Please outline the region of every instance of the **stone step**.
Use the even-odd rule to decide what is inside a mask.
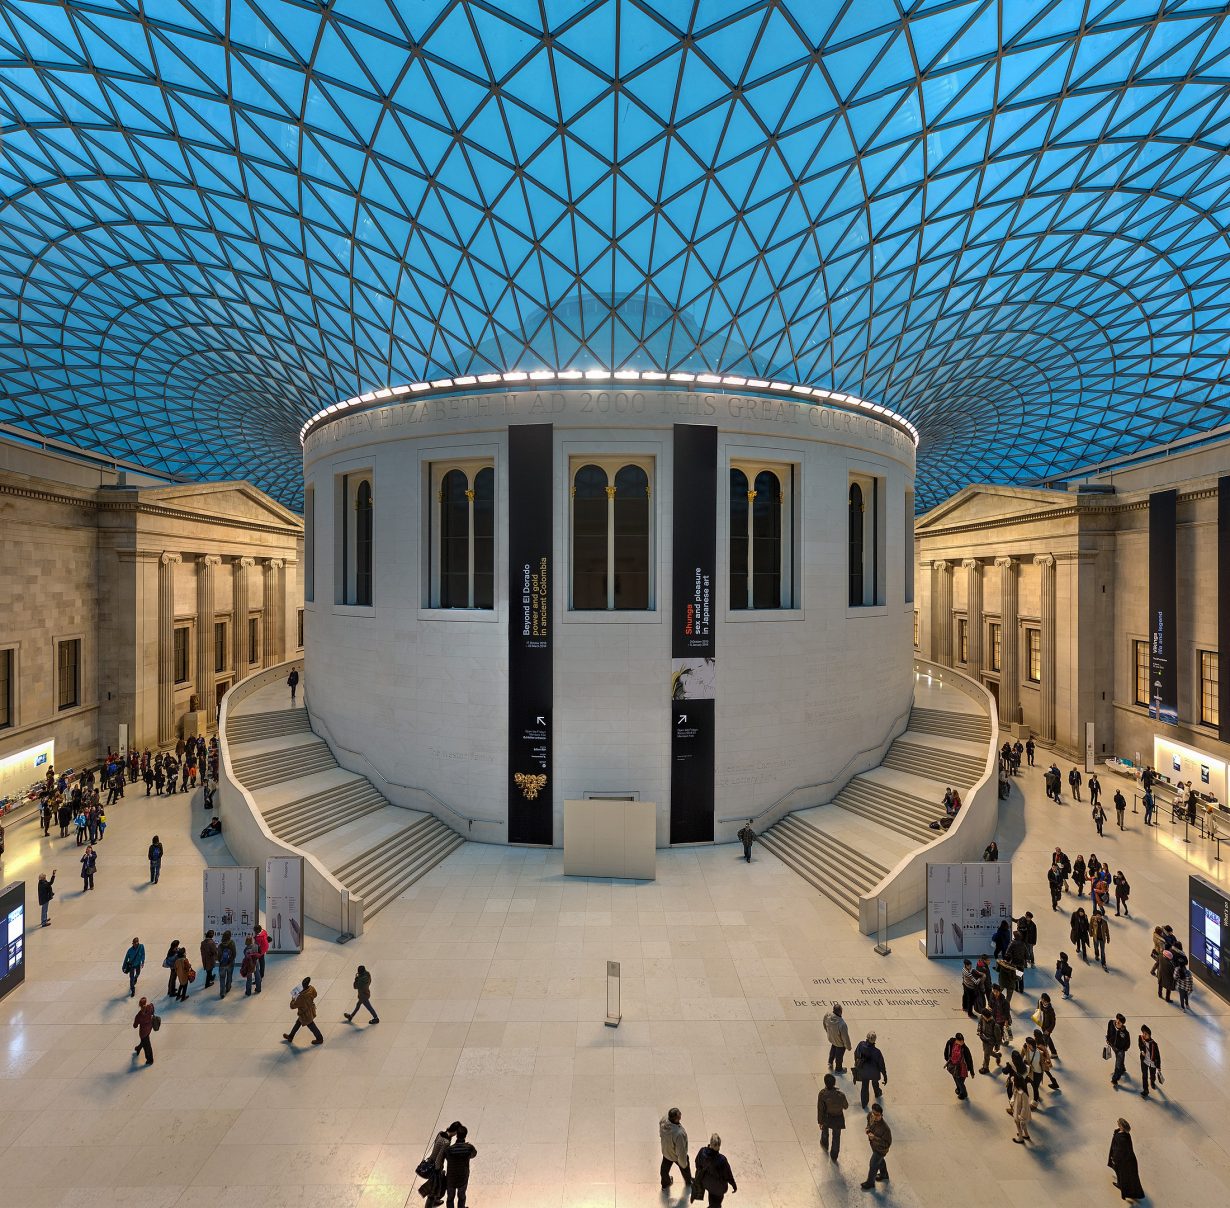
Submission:
[[[828,834],[808,821],[795,815],[788,815],[779,825],[783,836],[789,836],[800,849],[813,855],[821,862],[835,862],[838,867],[844,866],[848,868],[851,879],[862,891],[881,881],[888,871],[886,867],[849,845]]]
[[[882,766],[905,772],[922,778],[966,788],[972,785],[983,773],[985,762],[971,756],[932,747],[895,740],[882,760]]]
[[[334,870],[334,874],[354,895],[363,898],[365,921],[369,919],[464,842],[460,835],[432,816],[426,816],[391,835]]]
[[[911,711],[908,729],[916,731],[937,733],[957,737],[962,737],[977,741],[987,741],[990,736],[990,721],[985,715],[975,714],[964,714],[921,708],[916,708]]]
[[[857,901],[852,900],[850,887],[837,872],[802,854],[774,827],[758,836],[758,842],[788,867],[795,871],[801,878],[853,918],[858,919]]]
[[[933,820],[944,815],[942,806],[927,802],[886,785],[880,781],[857,777],[846,785],[839,796],[845,796],[848,800],[859,801],[873,808],[885,809],[903,820],[918,823],[925,827]]]
[[[357,779],[337,788],[324,790],[265,813],[266,821],[275,834],[291,843],[301,845],[366,815],[386,808],[389,802],[364,778]]]
[[[233,743],[241,743],[311,730],[307,709],[292,709],[265,713],[232,716],[227,719],[227,739]]]
[[[927,844],[944,832],[930,830],[929,826],[912,818],[908,818],[895,811],[892,806],[868,800],[857,794],[849,794],[844,789],[834,800],[832,804],[903,835],[920,844]]]
[[[243,786],[251,791],[332,768],[337,765],[327,744],[318,740],[314,743],[301,745],[256,756],[236,759],[232,765],[237,778]]]

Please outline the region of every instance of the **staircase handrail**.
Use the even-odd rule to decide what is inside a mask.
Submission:
[[[761,820],[782,806],[784,802],[795,794],[807,789],[823,789],[839,782],[843,784],[850,778],[847,774],[852,766],[865,756],[882,748],[886,749],[901,735],[897,730],[898,724],[907,719],[913,708],[913,695],[911,692],[911,703],[895,717],[888,728],[887,737],[851,756],[837,774],[822,782],[799,784],[785,792],[752,818],[753,829],[757,829]],[[719,825],[748,819],[746,812],[718,819]],[[826,800],[817,803],[817,805],[827,804]]]

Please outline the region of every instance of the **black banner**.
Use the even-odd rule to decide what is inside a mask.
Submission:
[[[715,709],[716,685],[715,643],[717,470],[717,429],[711,426],[675,425],[673,447],[673,563],[671,608],[672,670],[670,843],[712,842],[714,834]]]
[[[552,647],[551,643],[552,543],[552,425],[510,426],[508,435],[509,535],[508,825],[510,842],[549,845],[553,843],[552,724]]]
[[[1222,742],[1230,743],[1230,475],[1218,479],[1218,533],[1217,624],[1219,663],[1219,737]]]
[[[1177,635],[1175,631],[1176,598],[1177,490],[1152,493],[1149,498],[1149,581],[1150,665],[1150,716],[1168,724],[1177,724]]]

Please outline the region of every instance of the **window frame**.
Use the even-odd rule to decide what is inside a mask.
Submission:
[[[172,682],[176,689],[192,683],[193,675],[193,646],[192,623],[186,619],[177,619],[173,624],[172,657]],[[183,648],[181,653],[181,635],[183,635]]]
[[[1197,688],[1199,703],[1199,724],[1218,729],[1220,717],[1220,667],[1219,650],[1198,649],[1196,663],[1198,683]],[[1208,675],[1206,659],[1212,664],[1212,674]]]
[[[263,629],[260,613],[253,612],[248,614],[247,623],[246,646],[248,654],[248,667],[260,666],[262,653]]]
[[[995,672],[1003,673],[1003,655],[1002,644],[1003,628],[1002,621],[990,619],[987,623],[987,641],[986,648],[989,653],[988,670]]]
[[[568,516],[567,535],[567,612],[592,618],[598,616],[627,618],[648,616],[657,613],[657,549],[656,472],[658,461],[656,454],[630,449],[615,451],[588,453],[569,451],[567,457]],[[584,466],[594,465],[605,473],[607,498],[606,567],[606,608],[578,608],[575,604],[576,547],[575,490],[576,475]],[[644,607],[620,608],[615,605],[617,534],[615,526],[616,476],[627,467],[634,467],[645,473],[647,527],[645,555],[646,603]]]
[[[785,458],[762,457],[732,452],[727,456],[725,469],[726,561],[725,575],[726,583],[725,601],[727,612],[732,616],[751,614],[778,614],[799,608],[797,586],[796,523],[799,470],[798,463]],[[755,483],[764,472],[777,478],[779,489],[778,528],[777,541],[779,553],[777,604],[758,606],[755,602],[756,545],[754,499],[759,495]],[[747,484],[746,530],[744,536],[747,543],[745,602],[737,605],[732,601],[735,534],[732,519],[733,485],[731,480],[736,472],[743,474]]]
[[[315,483],[305,484],[304,499],[304,595],[305,604],[314,602],[316,555],[316,546]]]
[[[83,695],[83,681],[82,658],[84,650],[83,640],[79,635],[63,638],[57,638],[55,643],[56,673],[55,680],[57,713],[80,707]],[[64,669],[63,652],[66,647],[75,647],[73,696],[71,700],[65,700],[64,683]]]
[[[1025,626],[1025,678],[1027,683],[1041,684],[1042,656],[1042,633],[1040,628],[1036,626]]]
[[[1150,641],[1140,639],[1131,639],[1133,696],[1133,704],[1137,707],[1148,709],[1150,705],[1150,696],[1152,667]],[[1141,677],[1142,667],[1144,674],[1143,684],[1145,696],[1141,696]]]
[[[913,609],[913,649],[918,652],[921,648],[921,624],[920,611],[917,609]]]
[[[16,728],[18,723],[17,696],[17,676],[18,654],[16,646],[0,647],[0,719],[0,731]]]
[[[214,674],[219,675],[228,672],[231,653],[231,644],[230,619],[226,617],[215,617],[213,628],[214,656]],[[221,645],[218,643],[221,634]]]
[[[957,663],[961,665],[969,665],[969,619],[965,616],[957,616],[956,621],[956,629],[955,642]]]
[[[886,601],[885,581],[887,576],[885,557],[887,543],[886,512],[887,478],[880,468],[851,463],[847,472],[845,493],[846,539],[846,607],[851,609],[884,607]],[[857,485],[861,496],[862,519],[860,547],[860,583],[862,599],[857,601],[852,598],[854,592],[853,527],[850,523],[853,491]]]
[[[305,609],[301,607],[296,610],[297,622],[297,644],[296,649],[302,650],[304,646]]]
[[[427,546],[428,589],[426,607],[444,614],[491,614],[497,609],[499,576],[499,483],[495,458],[489,453],[427,461],[428,503],[425,536]],[[466,481],[467,519],[466,549],[467,553],[466,586],[467,604],[443,604],[444,562],[442,544],[445,530],[443,489],[446,477],[453,472],[461,474]],[[476,481],[483,471],[491,471],[492,532],[491,537],[491,604],[477,604],[478,559],[476,555]]]
[[[370,464],[339,469],[335,475],[335,570],[334,575],[335,603],[338,607],[369,610],[374,607],[375,581],[375,511],[374,470]],[[370,502],[370,540],[365,542],[369,555],[369,565],[365,574],[361,563],[360,498],[365,484]],[[366,598],[362,597],[366,586]]]

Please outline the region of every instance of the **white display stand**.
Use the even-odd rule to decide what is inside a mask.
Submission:
[[[656,804],[651,802],[593,799],[564,801],[564,873],[569,876],[646,880],[656,880]]]
[[[1012,921],[1012,865],[1007,861],[954,864],[927,863],[927,926],[925,940],[925,954],[930,958],[974,958],[991,952],[993,935],[1003,920]]]

